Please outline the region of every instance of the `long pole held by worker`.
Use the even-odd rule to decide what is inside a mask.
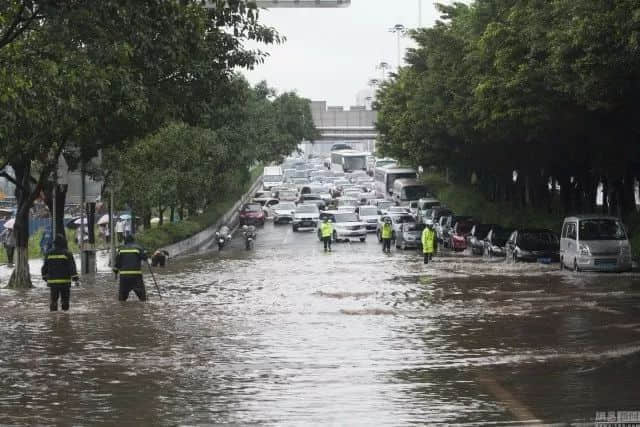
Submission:
[[[159,295],[160,299],[162,299],[162,294],[158,285],[156,281],[155,276],[153,272],[152,268],[149,262],[147,260],[147,264],[153,280],[155,286]]]

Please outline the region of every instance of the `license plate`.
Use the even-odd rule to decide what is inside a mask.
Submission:
[[[549,257],[545,257],[541,258],[538,258],[538,262],[544,264],[550,264],[552,261],[553,260]]]
[[[302,222],[301,225],[305,227],[309,227],[313,226],[313,223],[311,222]]]

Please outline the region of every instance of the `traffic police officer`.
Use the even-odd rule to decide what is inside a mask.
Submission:
[[[124,241],[124,245],[118,249],[115,265],[113,270],[116,275],[120,274],[119,287],[119,294],[118,299],[121,301],[126,301],[131,291],[134,291],[140,301],[146,301],[146,291],[144,286],[141,266],[142,262],[147,260],[147,255],[142,247],[134,243],[134,238],[130,235],[126,235]]]
[[[383,245],[383,252],[390,253],[391,251],[391,242],[393,235],[393,231],[392,222],[391,218],[386,217],[384,221],[381,231],[381,237]]]
[[[324,251],[327,252],[327,250],[331,253],[331,247],[333,232],[333,227],[329,219],[325,218],[322,223],[320,228],[322,240],[324,244]]]
[[[435,232],[432,225],[430,224],[426,226],[422,233],[421,239],[424,257],[424,263],[427,264],[432,258],[436,248]]]
[[[58,300],[61,299],[61,307],[64,312],[69,310],[71,281],[73,281],[78,285],[79,280],[73,255],[68,251],[66,239],[63,235],[59,234],[55,237],[53,247],[46,253],[41,272],[42,276],[50,290],[50,311],[58,311]]]

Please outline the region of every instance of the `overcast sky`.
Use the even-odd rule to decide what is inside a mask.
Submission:
[[[277,8],[261,11],[261,19],[264,24],[277,28],[288,40],[280,46],[269,46],[265,49],[272,55],[264,63],[245,74],[252,84],[264,79],[279,91],[295,90],[299,95],[314,100],[325,100],[331,105],[353,106],[358,91],[368,88],[369,78],[380,78],[381,72],[375,66],[382,61],[388,62],[395,68],[397,64],[397,44],[395,35],[387,30],[397,24],[402,24],[411,29],[418,26],[418,0],[352,0],[350,8],[295,8],[291,9]],[[431,26],[437,17],[433,0],[422,0],[422,26]],[[400,41],[403,50],[409,45],[410,40],[406,38]]]

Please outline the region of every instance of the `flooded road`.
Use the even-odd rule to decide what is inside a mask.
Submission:
[[[640,277],[636,274],[610,275],[561,273],[556,266],[514,264],[460,255],[439,257],[426,268],[418,254],[412,251],[383,254],[373,234],[365,244],[335,244],[333,253],[324,255],[314,233],[292,233],[290,227],[267,224],[259,233],[254,252],[245,252],[237,239],[230,248],[174,261],[156,276],[165,296],[159,300],[148,276],[146,280],[150,303],[118,303],[112,274],[105,271],[73,290],[70,313],[48,313],[48,290],[37,277],[38,288],[25,293],[0,290],[0,425],[200,425],[217,423],[298,425],[307,424],[361,425],[454,424],[500,424],[570,422],[591,422],[601,410],[640,410],[640,386],[636,379],[640,370]]]

